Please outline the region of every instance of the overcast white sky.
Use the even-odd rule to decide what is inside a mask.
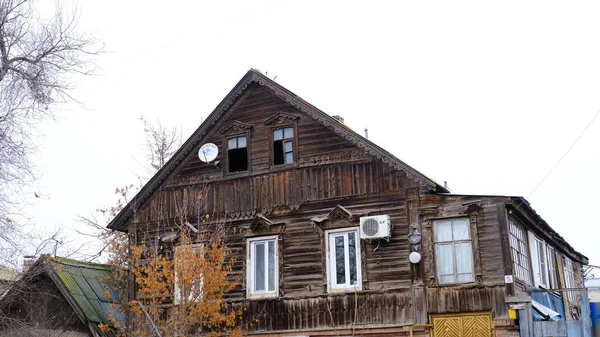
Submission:
[[[348,125],[360,133],[367,126],[370,138],[416,169],[440,182],[447,181],[453,193],[529,196],[532,207],[593,264],[600,264],[598,205],[600,201],[600,118],[594,122],[568,155],[534,194],[530,194],[600,109],[600,3],[593,1],[554,2],[410,1],[369,2],[279,1],[101,1],[79,0],[80,28],[103,40],[108,52],[98,58],[99,76],[80,78],[74,95],[86,104],[62,106],[60,122],[42,125],[44,137],[37,163],[43,175],[38,188],[44,198],[32,200],[31,211],[39,228],[77,228],[76,214],[90,215],[98,208],[112,205],[114,188],[137,181],[135,176],[144,172],[142,114],[149,120],[160,119],[164,125],[182,126],[184,138],[192,133],[250,67],[276,76],[278,82],[330,115],[341,114]]]

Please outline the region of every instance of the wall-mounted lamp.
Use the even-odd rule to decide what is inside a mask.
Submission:
[[[420,243],[422,237],[418,230],[418,226],[416,224],[412,224],[411,227],[411,231],[407,238],[409,242],[410,243],[414,245]]]
[[[418,251],[419,249],[418,247],[414,247],[412,252],[409,255],[409,260],[412,264],[416,264],[420,262],[421,260],[421,255]]]

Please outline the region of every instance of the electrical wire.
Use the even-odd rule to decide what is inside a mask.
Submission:
[[[570,152],[582,137],[590,126],[591,126],[600,114],[600,110],[598,110],[588,124],[587,124],[579,135],[567,150],[558,160],[544,177],[537,185],[524,199],[528,199],[545,181],[562,161]],[[515,208],[519,208],[523,204],[524,200],[523,200],[518,203]],[[513,210],[508,213],[512,214]]]
[[[599,109],[591,120],[585,127],[579,135],[567,150],[559,159],[544,177],[531,192],[527,195],[526,199],[530,197],[544,182],[551,174],[555,169],[570,152],[578,142],[600,114],[600,110]]]

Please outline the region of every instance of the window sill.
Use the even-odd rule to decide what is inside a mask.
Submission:
[[[354,287],[334,288],[328,288],[327,292],[328,294],[347,293],[352,293],[362,291],[362,286],[354,286]]]
[[[277,165],[271,164],[269,168],[270,168],[271,171],[275,171],[287,169],[297,167],[299,166],[297,161],[294,161],[296,162],[285,164],[281,164]]]
[[[278,298],[278,294],[274,292],[275,293],[265,293],[249,294],[247,295],[247,299],[251,300],[270,299],[274,299]]]

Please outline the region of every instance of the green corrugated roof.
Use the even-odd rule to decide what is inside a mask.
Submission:
[[[18,275],[18,272],[15,271],[10,269],[3,266],[0,266],[0,281],[15,281]]]
[[[110,266],[106,265],[79,261],[65,258],[49,257],[47,261],[47,266],[51,268],[58,277],[66,289],[90,322],[101,323],[112,325],[109,320],[109,315],[113,315],[117,320],[122,322],[124,319],[124,315],[120,310],[120,299],[116,288],[112,279],[112,274]],[[108,292],[109,298],[106,297],[105,292]]]

